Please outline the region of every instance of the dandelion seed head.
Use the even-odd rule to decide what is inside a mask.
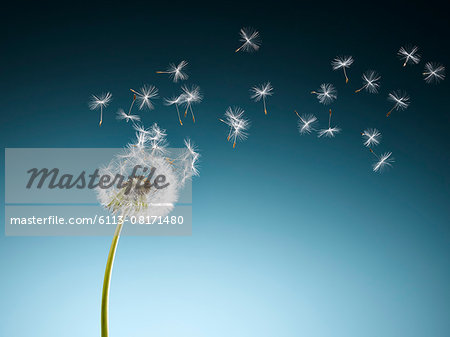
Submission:
[[[424,78],[424,80],[428,83],[437,83],[445,79],[445,67],[442,65],[438,63],[432,62],[427,62],[425,65],[423,74]]]
[[[164,98],[164,103],[169,106],[172,105],[178,105],[182,103],[183,99],[182,95],[177,95],[179,96],[173,96],[169,98]]]
[[[184,140],[185,147],[180,156],[180,160],[183,164],[182,165],[182,182],[183,184],[194,176],[199,176],[198,165],[198,161],[200,156],[196,147],[189,138]]]
[[[109,165],[99,170],[100,176],[106,175],[110,177],[112,181],[117,174],[123,176],[123,181],[121,185],[116,184],[108,188],[103,188],[97,187],[96,191],[99,202],[107,209],[115,214],[119,214],[125,216],[166,216],[173,208],[178,199],[180,184],[180,179],[174,167],[168,164],[165,158],[143,148],[138,149],[134,148],[125,148],[122,153],[114,158]],[[148,177],[149,172],[154,167],[156,175],[161,175],[165,177],[166,187],[159,189],[152,185]],[[147,169],[144,173],[143,167]],[[137,167],[138,171],[133,172]]]
[[[180,101],[186,104],[200,103],[202,101],[203,97],[200,90],[200,87],[196,85],[191,85],[190,87],[186,86],[182,86],[182,89],[183,93],[180,97]]]
[[[251,93],[252,93],[251,98],[252,99],[256,102],[260,101],[260,100],[266,98],[264,97],[273,95],[273,88],[270,82],[267,82],[259,86],[255,86],[250,89]]]
[[[310,114],[304,114],[300,116],[299,115],[298,125],[298,129],[300,134],[309,134],[313,131],[315,131],[315,124],[317,123],[317,119],[314,115]]]
[[[394,103],[394,109],[397,110],[403,110],[407,109],[410,104],[410,98],[408,94],[407,93],[400,90],[398,90],[391,92],[388,96],[388,100]]]
[[[105,93],[100,94],[102,95],[92,95],[91,99],[89,103],[89,107],[91,110],[95,110],[99,108],[102,108],[107,107],[112,99],[112,94],[109,92]]]
[[[252,28],[247,27],[249,28],[242,28],[240,31],[240,40],[243,44],[242,45],[237,51],[241,50],[247,52],[251,52],[258,51],[259,49],[261,44],[261,40],[259,32]]]
[[[316,94],[316,96],[320,103],[324,104],[325,105],[331,104],[336,98],[337,100],[337,91],[333,85],[328,83],[323,83],[317,91],[313,91],[312,93]]]
[[[373,128],[368,128],[370,129],[367,129],[362,132],[362,136],[364,143],[365,146],[368,147],[375,146],[379,144],[381,139],[381,134],[377,129]]]
[[[141,110],[145,108],[145,107],[149,109],[150,110],[154,109],[154,106],[152,100],[157,98],[158,96],[158,90],[155,86],[151,85],[145,85],[138,91],[139,92],[133,91],[136,95],[136,99],[138,102],[139,106],[139,110]]]
[[[228,107],[225,113],[223,122],[229,126],[230,128],[228,132],[228,139],[233,139],[234,143],[238,140],[245,140],[248,136],[248,131],[250,124],[249,120],[244,117],[244,110],[239,107]]]
[[[378,157],[378,159],[373,165],[373,171],[376,172],[381,172],[388,167],[392,167],[392,163],[395,161],[393,157],[391,152],[387,152]]]
[[[148,134],[147,135],[150,133],[150,130],[144,127],[142,124],[134,123],[133,126],[134,130],[138,133]]]
[[[367,70],[362,76],[363,81],[364,85],[364,89],[368,91],[370,93],[378,93],[379,88],[380,86],[379,82],[381,78],[381,77],[377,72],[372,70]]]
[[[337,127],[330,127],[326,129],[323,129],[319,130],[318,135],[319,138],[323,136],[326,137],[330,138],[335,137],[336,134],[340,133],[341,129]]]
[[[173,82],[176,83],[180,80],[187,80],[189,76],[183,71],[186,67],[188,64],[188,62],[184,60],[177,65],[173,64],[174,63],[169,64],[169,68],[167,70],[167,74],[168,72],[171,79],[172,77]]]
[[[138,122],[140,121],[140,117],[138,115],[128,114],[122,109],[119,109],[117,112],[117,117],[115,117],[119,120],[124,120],[128,123],[130,121],[134,122]]]
[[[397,54],[400,59],[400,60],[404,61],[404,67],[408,64],[417,64],[420,62],[421,58],[420,54],[418,53],[419,49],[417,46],[405,46],[400,48]]]
[[[331,63],[333,70],[337,70],[343,68],[348,68],[353,64],[354,60],[352,56],[338,56],[334,59],[333,59]]]

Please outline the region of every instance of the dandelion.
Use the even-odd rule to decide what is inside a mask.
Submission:
[[[152,99],[156,99],[158,96],[158,90],[155,86],[151,85],[145,85],[139,90],[141,91],[136,91],[132,89],[129,90],[135,94],[132,105],[133,105],[135,99],[139,102],[139,110],[141,110],[146,107],[150,110],[154,109],[154,105],[153,104]],[[131,105],[130,110],[130,112],[132,107]]]
[[[261,43],[259,32],[252,28],[242,28],[240,31],[240,37],[241,35],[240,41],[244,43],[234,52],[237,52],[241,50],[247,52],[249,52],[258,51],[260,47]]]
[[[187,61],[183,60],[177,65],[170,63],[169,66],[166,71],[156,71],[156,73],[161,74],[169,74],[169,77],[174,81],[172,82],[176,83],[180,80],[187,80],[189,76],[182,70],[188,65]]]
[[[370,152],[376,157],[376,161],[375,162],[372,166],[374,172],[381,172],[388,167],[392,167],[392,163],[395,161],[393,157],[391,152],[386,152],[379,156],[370,148],[369,147]]]
[[[119,109],[117,113],[117,119],[120,120],[124,120],[128,123],[131,119],[132,122],[136,122],[140,121],[140,117],[137,115],[127,114],[123,109]]]
[[[110,102],[112,99],[112,94],[108,92],[106,94],[104,93],[98,96],[96,95],[92,95],[91,101],[89,103],[89,107],[91,110],[95,110],[99,108],[100,108],[100,117],[99,126],[103,125],[102,124],[103,110],[103,108],[107,107]]]
[[[182,93],[180,101],[186,106],[184,117],[186,117],[188,110],[191,112],[192,117],[194,124],[195,122],[195,118],[194,113],[192,107],[193,104],[201,102],[203,98],[199,87],[195,85],[190,86],[192,87],[182,86],[183,95]]]
[[[237,141],[240,140],[242,141],[246,139],[248,135],[247,131],[251,123],[244,117],[244,110],[238,107],[228,107],[224,115],[225,119],[218,119],[230,127],[227,137],[227,141],[233,140],[233,148],[235,148]]]
[[[341,131],[341,129],[336,126],[332,127],[331,128],[331,123],[332,111],[330,108],[329,113],[329,125],[327,129],[323,129],[319,130],[318,135],[319,138],[323,136],[331,138],[333,137]]]
[[[406,46],[400,48],[397,54],[400,59],[400,60],[404,60],[403,67],[404,67],[408,64],[418,64],[420,61],[421,57],[418,53],[419,48],[416,46]]]
[[[397,90],[392,92],[388,94],[388,100],[394,103],[394,105],[391,110],[387,113],[386,117],[389,117],[393,110],[403,110],[407,109],[410,103],[410,99],[407,93],[400,90]]]
[[[296,112],[298,111],[294,111],[298,117],[299,118],[298,125],[299,133],[302,134],[309,134],[313,131],[315,130],[315,124],[317,123],[317,119],[314,115],[310,114],[305,114],[301,116]]]
[[[138,148],[130,144],[105,167],[99,170],[100,176],[107,176],[118,183],[106,188],[97,187],[97,197],[101,205],[113,213],[118,220],[109,252],[105,270],[103,285],[101,307],[101,335],[105,337],[109,336],[109,317],[108,313],[110,281],[117,247],[124,222],[128,216],[144,219],[167,216],[172,210],[186,181],[190,180],[193,176],[198,175],[197,160],[199,156],[191,142],[185,141],[186,149],[173,161],[169,163],[165,156],[145,146]],[[142,133],[147,137],[159,137],[160,141],[166,134],[155,124],[147,133]],[[158,177],[164,177],[163,182]]]
[[[320,85],[320,88],[316,91],[311,91],[311,94],[315,94],[320,103],[324,104],[325,105],[331,104],[337,97],[337,92],[335,88],[332,84],[326,83]]]
[[[266,101],[266,96],[270,96],[273,95],[273,88],[270,82],[266,82],[266,83],[261,85],[260,87],[256,86],[255,86],[249,90],[252,92],[251,99],[252,99],[256,102],[260,101],[261,100],[263,101],[264,111],[267,116]]]
[[[361,91],[361,90],[365,90],[369,92],[370,93],[378,93],[378,90],[380,86],[379,81],[381,77],[377,72],[372,70],[367,70],[362,76],[363,82],[363,86],[354,92],[357,93]]]
[[[362,132],[361,133],[362,136],[364,141],[364,145],[367,147],[369,147],[377,145],[380,143],[381,135],[381,134],[377,129],[373,128],[368,128],[370,129],[367,129]]]
[[[165,98],[164,100],[166,105],[170,106],[171,105],[175,105],[177,112],[179,120],[180,125],[184,125],[183,124],[181,120],[179,109],[179,105],[182,104],[183,99],[183,95],[178,95],[180,96],[173,96],[170,98]]]
[[[349,80],[346,73],[346,68],[348,68],[353,64],[354,60],[352,56],[337,56],[331,63],[333,70],[343,69],[343,71],[346,81],[347,84]]]
[[[445,79],[445,67],[442,65],[438,63],[432,62],[428,62],[425,64],[424,73],[423,71],[424,80],[428,83],[437,83]]]

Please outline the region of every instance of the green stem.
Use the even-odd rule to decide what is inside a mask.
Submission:
[[[119,216],[119,220],[114,234],[109,253],[106,266],[104,278],[102,295],[101,308],[101,337],[108,337],[109,333],[108,328],[108,316],[109,294],[110,282],[113,265],[117,246],[120,235],[123,225],[123,218]]]

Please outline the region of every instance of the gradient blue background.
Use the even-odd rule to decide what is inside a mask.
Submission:
[[[110,336],[206,337],[251,336],[369,337],[420,336],[446,337],[450,335],[450,267],[448,117],[449,80],[432,87],[422,80],[423,63],[403,69],[395,53],[405,43],[419,44],[425,61],[437,61],[449,66],[448,20],[441,4],[427,1],[427,5],[368,3],[346,6],[342,3],[299,4],[229,3],[217,4],[130,2],[125,5],[92,2],[87,6],[52,4],[18,4],[2,13],[1,92],[2,109],[1,140],[4,147],[122,147],[134,136],[131,127],[114,119],[116,110],[130,104],[129,88],[154,83],[164,97],[179,92],[179,86],[154,73],[173,61],[189,60],[190,83],[200,84],[206,98],[197,108],[197,124],[178,125],[175,109],[158,103],[156,110],[141,114],[146,125],[155,121],[168,130],[171,146],[180,146],[187,135],[201,148],[201,177],[194,180],[193,237],[125,237],[120,240],[112,281],[110,305]],[[105,264],[111,237],[8,237],[0,236],[0,336],[100,336],[100,294]],[[294,110],[316,114],[325,125],[328,111],[308,93],[324,81],[336,84],[339,94],[333,119],[344,131],[333,140],[298,135]],[[249,139],[233,150],[225,138],[226,131],[218,119],[229,105],[241,105],[252,122]],[[394,168],[381,175],[371,172],[372,155],[362,145],[359,132],[366,127],[380,128],[384,137],[378,151],[392,151],[396,160]],[[249,25],[259,29],[263,39],[262,49],[256,54],[236,54],[239,28]],[[372,67],[383,75],[380,95],[352,94],[360,84],[361,73]],[[386,118],[388,91],[399,88],[407,90],[413,100],[409,109]],[[249,87],[270,80],[276,92],[268,102],[269,116],[264,116],[261,105],[249,101]],[[90,94],[109,90],[115,99],[106,111],[102,128],[98,127],[98,114],[86,107]],[[330,60],[338,54],[352,54],[356,60],[349,72],[350,82],[346,86],[341,72],[331,72]]]

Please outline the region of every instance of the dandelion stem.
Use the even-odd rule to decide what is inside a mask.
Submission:
[[[345,67],[343,67],[343,70],[346,81],[347,84],[349,80],[346,73]]]
[[[239,47],[239,48],[234,51],[237,52],[246,44],[243,44],[243,45]]]
[[[263,96],[263,102],[265,115],[267,115],[267,112],[265,99]]]
[[[114,234],[109,253],[106,265],[104,278],[103,285],[101,307],[101,337],[109,337],[108,315],[109,297],[109,292],[111,276],[115,255],[118,242],[123,225],[123,217],[119,215],[118,219],[118,223]]]
[[[332,111],[330,108],[329,113],[329,129],[331,126],[331,121]]]

